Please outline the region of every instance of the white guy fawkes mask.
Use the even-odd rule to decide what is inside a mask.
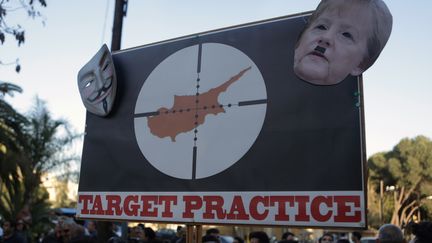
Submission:
[[[89,62],[82,67],[78,74],[78,86],[81,97],[85,107],[90,112],[100,116],[104,116],[108,115],[112,108],[116,95],[117,81],[113,62],[111,54],[105,43],[101,48]]]

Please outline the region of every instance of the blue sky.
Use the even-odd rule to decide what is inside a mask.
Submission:
[[[38,19],[34,20],[17,11],[9,14],[6,19],[10,25],[20,23],[26,29],[26,43],[19,48],[14,39],[8,36],[4,45],[0,45],[0,58],[3,62],[14,61],[18,56],[23,69],[19,74],[15,73],[13,66],[0,66],[0,80],[19,84],[25,92],[6,99],[15,107],[22,112],[29,110],[36,95],[47,102],[48,107],[55,118],[66,118],[78,132],[83,132],[85,121],[85,110],[81,102],[76,83],[76,76],[80,68],[93,56],[103,43],[110,45],[114,6],[114,0],[96,0],[48,1],[48,8],[41,9],[46,19],[45,27]],[[432,48],[428,45],[432,39],[432,32],[428,24],[432,1],[428,0],[399,1],[388,0],[386,2],[393,15],[393,30],[389,41],[377,62],[364,75],[365,120],[367,152],[368,156],[376,152],[389,150],[403,138],[425,135],[432,139],[432,80],[430,72],[432,68]],[[129,0],[127,16],[124,20],[123,27],[122,49],[138,46],[154,42],[204,31],[312,10],[317,6],[319,0],[307,0],[299,1],[277,0],[256,1],[246,0],[220,0],[216,1],[194,0],[177,1],[173,0]]]

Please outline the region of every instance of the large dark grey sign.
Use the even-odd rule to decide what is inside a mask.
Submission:
[[[305,24],[305,16],[300,15],[275,19],[198,34],[117,52],[113,56],[118,81],[116,101],[111,112],[106,118],[87,113],[86,126],[79,187],[79,201],[78,210],[81,217],[205,223],[210,222],[231,223],[365,227],[363,116],[361,94],[361,77],[350,76],[335,86],[317,86],[301,80],[293,74],[293,58],[296,41]],[[153,207],[166,210],[161,214],[144,214],[147,196],[154,196]],[[129,214],[120,210],[132,205],[125,202],[135,202],[137,212]],[[283,204],[287,211],[272,211],[272,205],[280,209]],[[164,195],[173,197],[167,202],[160,198]]]

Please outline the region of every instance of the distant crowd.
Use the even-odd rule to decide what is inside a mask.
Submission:
[[[65,217],[60,217],[55,221],[55,225],[50,231],[33,239],[29,231],[29,226],[22,220],[15,221],[11,220],[6,220],[2,222],[0,229],[0,243],[82,243],[105,242],[105,241],[98,237],[97,225],[97,221],[87,221],[83,224],[77,223],[73,218]],[[408,224],[408,232],[413,236],[411,241],[407,242],[401,229],[395,225],[387,224],[381,226],[376,237],[362,238],[361,232],[351,232],[350,237],[347,235],[343,236],[330,233],[325,233],[314,242],[319,243],[420,243],[432,243],[432,222],[421,222]],[[106,241],[110,243],[186,243],[186,227],[179,226],[175,234],[166,236],[159,236],[153,229],[142,224],[127,228],[127,236],[123,237],[119,234],[118,225],[111,223],[105,222],[108,226]],[[202,237],[202,243],[303,243],[291,232],[285,232],[279,240],[271,240],[267,233],[260,231],[255,231],[244,237],[237,236],[229,237],[230,241],[220,235],[220,231],[216,228],[209,228]]]

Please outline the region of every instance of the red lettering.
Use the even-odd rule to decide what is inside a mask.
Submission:
[[[100,195],[96,195],[94,199],[94,201],[93,206],[91,211],[90,209],[90,214],[95,214],[104,215],[104,211],[102,205],[102,203]]]
[[[139,198],[136,194],[135,196],[130,195],[126,197],[124,201],[124,211],[126,215],[131,216],[138,216],[138,210],[140,207],[139,203],[138,205]],[[131,202],[135,204],[130,205]]]
[[[162,213],[162,217],[168,217],[166,218],[173,217],[173,213],[171,210],[171,205],[177,205],[177,196],[160,196],[159,199],[159,203],[160,205],[164,205],[164,209]]]
[[[247,220],[249,219],[249,215],[247,213],[246,215],[246,210],[245,210],[243,201],[242,200],[241,196],[234,196],[230,210],[228,214],[227,215],[227,219]]]
[[[276,205],[278,209],[277,213],[275,216],[275,220],[278,221],[289,221],[289,215],[287,214],[286,207],[286,203],[290,203],[289,204],[291,207],[294,206],[294,196],[271,196],[270,199],[270,204],[271,206],[275,206]]]
[[[311,214],[314,219],[321,222],[327,221],[331,218],[332,214],[332,210],[328,210],[327,214],[321,214],[320,207],[320,206],[323,202],[327,207],[328,208],[332,207],[333,203],[332,198],[331,196],[324,197],[326,196],[318,196],[314,198],[311,203]]]
[[[89,214],[90,212],[88,208],[88,204],[93,202],[93,196],[91,195],[79,195],[78,201],[79,203],[83,203],[83,207],[81,211],[81,214]]]
[[[361,220],[361,212],[358,210],[354,211],[354,212],[353,216],[347,215],[347,213],[352,211],[353,208],[345,204],[350,203],[354,203],[354,206],[358,208],[360,205],[360,197],[358,196],[334,196],[334,200],[337,205],[337,214],[334,218],[335,222],[360,222]]]
[[[268,207],[269,205],[269,197],[267,196],[256,196],[251,199],[251,201],[249,207],[250,214],[252,217],[253,218],[257,220],[264,220],[267,216],[269,212],[268,208],[267,210],[266,208],[263,213],[260,214],[258,211],[258,205],[259,203],[263,204],[264,207]]]
[[[115,213],[117,216],[122,214],[121,203],[121,197],[118,195],[108,195],[106,196],[107,204],[107,209],[105,212],[106,215],[114,215],[114,210],[112,209],[115,209]]]
[[[192,213],[192,210],[197,210],[201,208],[202,206],[202,202],[201,197],[197,196],[185,196],[184,195],[183,200],[185,203],[185,210],[182,215],[183,218],[192,218],[194,217],[194,213]]]
[[[309,203],[309,196],[296,196],[295,199],[295,201],[298,205],[298,213],[299,214],[295,215],[295,220],[298,221],[309,221],[309,216],[306,212],[306,205],[308,201]]]
[[[108,195],[104,193],[100,195],[94,194],[79,195],[78,200],[81,215],[97,215],[101,215],[114,216],[139,217],[152,218],[160,220],[168,218],[178,220],[180,217],[187,220],[200,218],[208,221],[225,219],[231,222],[238,220],[247,221],[247,220],[258,221],[270,220],[269,222],[296,222],[313,222],[357,223],[362,221],[361,195],[341,195],[337,196],[326,194],[322,195],[290,194],[279,194],[272,196],[264,194],[245,198],[241,195],[232,195],[232,202],[225,202],[225,198],[231,198],[226,194],[196,195],[183,195],[183,202],[179,202],[178,195],[153,195],[131,194],[127,195],[113,194]],[[174,217],[174,212],[184,207],[182,214]]]
[[[153,206],[158,203],[158,197],[156,196],[152,196],[142,195],[141,198],[143,210],[141,211],[140,216],[147,217],[157,217],[158,213],[158,209]]]
[[[214,219],[215,217],[213,211],[217,213],[216,214],[217,219],[224,219],[226,215],[226,213],[223,209],[224,201],[223,197],[219,196],[204,196],[203,199],[205,203],[205,211],[203,214],[203,218],[206,219]]]

